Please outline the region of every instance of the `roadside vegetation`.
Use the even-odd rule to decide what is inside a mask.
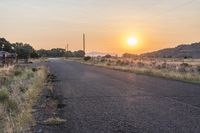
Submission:
[[[195,83],[200,83],[200,60],[198,59],[193,59],[163,58],[144,58],[138,57],[132,58],[116,57],[107,56],[103,57],[86,57],[83,59],[75,59],[76,61],[92,65],[94,65],[109,68],[124,71],[137,73],[135,74],[141,74],[155,76],[160,77],[177,80],[185,81]]]
[[[39,94],[42,90],[43,89],[47,74],[47,71],[45,67],[30,68],[28,67],[17,66],[13,67],[5,68],[0,68],[0,132],[12,133],[14,132],[18,133],[19,132],[28,132],[30,127],[31,126],[35,124],[34,118],[33,117],[31,113],[35,111],[31,108],[35,103],[37,100]]]

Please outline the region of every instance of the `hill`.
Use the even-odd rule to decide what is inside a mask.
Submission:
[[[168,48],[152,52],[141,54],[141,56],[146,57],[155,57],[164,58],[162,57],[167,58],[200,58],[200,42],[196,43],[188,44],[183,44],[178,46],[174,48]]]

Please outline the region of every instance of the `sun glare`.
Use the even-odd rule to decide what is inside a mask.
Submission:
[[[138,39],[136,37],[132,37],[127,40],[129,41],[127,41],[129,46],[134,46],[138,43]]]

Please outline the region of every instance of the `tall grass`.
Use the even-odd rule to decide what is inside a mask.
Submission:
[[[82,63],[99,66],[108,68],[118,70],[140,74],[148,75],[178,80],[190,82],[195,83],[200,83],[200,66],[199,64],[194,62],[195,60],[186,63],[186,61],[179,59],[169,59],[171,60],[163,59],[141,59],[113,58],[93,58],[91,59],[86,61],[82,60],[75,60]]]
[[[0,132],[6,132],[10,133],[17,132],[15,133],[21,132],[25,132],[29,130],[30,125],[34,125],[35,122],[32,116],[32,107],[35,102],[37,99],[37,97],[41,91],[44,87],[44,85],[46,78],[47,71],[45,67],[41,67],[33,69],[29,68],[16,67],[11,69],[7,71],[0,71],[1,75],[6,78],[3,80],[1,80],[0,87]]]

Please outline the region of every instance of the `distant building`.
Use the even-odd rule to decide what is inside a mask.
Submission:
[[[8,52],[4,51],[0,51],[0,59],[4,59],[3,58],[8,56],[10,54]]]
[[[13,53],[11,53],[4,51],[0,51],[0,66],[8,65],[6,66],[12,65],[12,64],[17,62],[17,54]]]

